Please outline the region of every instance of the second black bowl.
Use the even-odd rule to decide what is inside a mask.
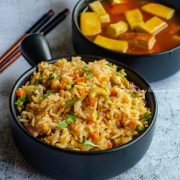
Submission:
[[[92,54],[112,58],[119,62],[126,64],[132,67],[137,70],[140,74],[142,74],[145,79],[151,82],[152,81],[157,81],[163,79],[172,75],[177,72],[180,68],[180,59],[179,61],[180,53],[180,46],[170,50],[159,53],[153,54],[143,54],[145,55],[139,54],[125,54],[109,50],[99,46],[94,43],[87,38],[82,34],[80,29],[79,26],[79,18],[80,14],[83,10],[87,8],[88,4],[95,0],[90,0],[82,1],[80,0],[75,7],[73,12],[72,19],[72,37],[74,48],[77,54]],[[163,0],[156,0],[156,1],[172,7],[176,9],[177,13],[178,12],[180,11],[180,5],[178,5],[178,1],[176,0],[170,0],[172,1],[167,0],[161,1]]]

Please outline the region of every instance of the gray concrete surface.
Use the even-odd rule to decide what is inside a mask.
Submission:
[[[113,180],[173,180],[180,180],[180,71],[173,76],[162,81],[151,84],[157,96],[159,107],[159,112],[156,127],[155,135],[151,146],[148,152],[142,160],[135,166],[131,169],[115,178]],[[19,180],[24,179],[29,179],[40,180],[51,179],[29,165],[23,158],[14,145],[8,124],[9,119],[8,102],[9,94],[13,84],[18,77],[30,67],[25,60],[21,57],[0,75],[0,180],[9,179],[15,179]],[[17,0],[7,0],[3,1],[1,0],[0,3],[0,55],[29,27],[45,12],[50,8],[60,11],[65,7],[72,9],[77,0]],[[54,56],[62,55],[74,52],[71,43],[71,17],[69,16],[66,20],[50,33],[47,37],[53,50]]]

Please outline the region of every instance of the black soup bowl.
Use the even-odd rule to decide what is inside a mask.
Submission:
[[[114,59],[118,62],[124,63],[138,71],[141,75],[142,74],[145,79],[151,82],[161,80],[170,76],[176,73],[180,68],[180,46],[177,47],[163,52],[152,54],[129,54],[112,51],[97,45],[90,40],[81,33],[80,27],[79,25],[80,13],[87,9],[89,3],[95,1],[93,0],[83,0],[85,1],[80,0],[76,5],[73,12],[72,19],[72,37],[74,49],[77,54],[91,54],[108,57]],[[179,13],[180,11],[180,4],[178,0],[155,0],[155,2],[158,2],[176,9],[176,12]],[[180,14],[178,14],[178,15],[180,19]]]
[[[146,95],[147,105],[150,109],[152,113],[152,118],[149,127],[142,134],[132,141],[126,144],[109,150],[97,151],[79,151],[63,149],[51,146],[32,136],[28,132],[19,121],[17,117],[18,113],[15,108],[16,94],[16,90],[27,82],[33,72],[38,68],[34,65],[45,59],[51,64],[61,58],[65,58],[70,60],[72,56],[65,56],[57,58],[52,58],[48,43],[42,35],[32,34],[23,41],[20,48],[23,55],[34,67],[25,72],[16,82],[11,92],[9,104],[10,108],[11,119],[10,123],[14,140],[19,150],[27,161],[43,172],[53,177],[69,179],[103,179],[115,176],[134,166],[146,153],[151,143],[153,137],[157,112],[157,104],[155,96],[152,91],[147,91]],[[116,61],[110,59],[106,59],[115,64],[120,68],[124,68],[126,70],[128,79],[133,82],[141,88],[147,90],[151,89],[149,85],[140,75],[130,68]],[[99,59],[102,57],[82,56],[87,62]]]

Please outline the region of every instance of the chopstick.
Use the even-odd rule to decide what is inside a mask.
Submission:
[[[37,33],[39,33],[45,35],[47,34],[53,29],[68,16],[70,11],[68,9],[64,9],[63,11],[58,14],[38,31]],[[11,64],[21,55],[19,49],[17,49],[19,48],[15,49],[14,54],[12,54],[1,63],[0,64],[0,73],[5,69]]]
[[[55,13],[51,8],[47,13],[42,16],[34,25],[33,23],[33,26],[26,31],[13,45],[0,57],[0,63],[2,62],[16,50],[19,46],[19,45],[21,42],[28,34],[37,32],[48,20],[52,17]]]
[[[0,65],[0,73],[4,70],[18,58],[22,55],[21,54],[18,48],[14,51],[14,53],[9,56],[8,57],[8,58],[3,61]]]

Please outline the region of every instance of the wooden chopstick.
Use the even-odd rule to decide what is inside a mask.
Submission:
[[[68,16],[70,11],[68,9],[64,9],[62,12],[58,13],[56,17],[51,20],[38,31],[38,33],[45,35],[47,34],[53,29]],[[2,62],[0,64],[0,73],[4,70],[11,64],[19,57],[20,57],[21,53],[19,51],[19,47],[18,49],[19,45],[16,50],[15,48],[14,54],[12,54]]]
[[[13,54],[10,55],[9,58],[5,59],[0,65],[0,73],[4,70],[18,58],[22,55],[21,54],[19,50],[20,49],[16,49]]]
[[[47,13],[42,16],[35,24],[22,35],[22,37],[21,37],[6,51],[0,58],[0,63],[4,61],[9,56],[19,47],[19,45],[22,41],[28,34],[37,32],[46,22],[47,24],[47,22],[55,13],[51,8]]]
[[[39,32],[40,33],[44,35],[48,34],[52,29],[53,29],[61,22],[68,16],[70,12],[69,9],[65,8],[67,9],[65,9],[59,13],[51,20],[40,29]]]

